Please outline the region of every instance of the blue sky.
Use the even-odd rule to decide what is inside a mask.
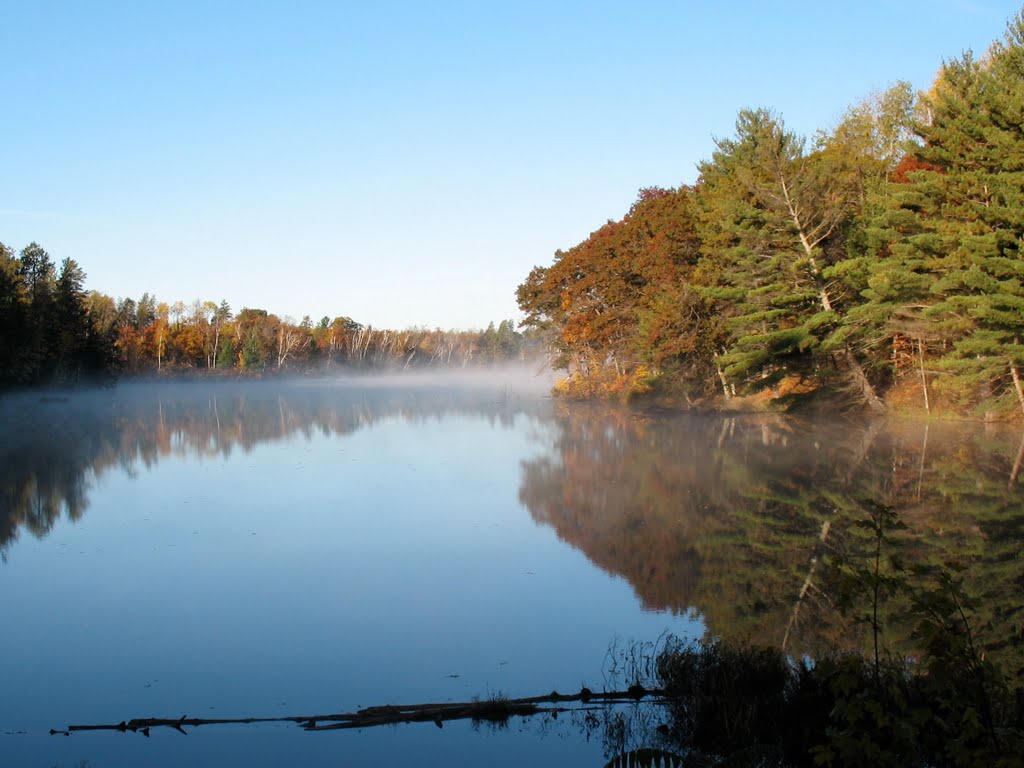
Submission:
[[[901,78],[926,89],[942,62],[969,48],[981,53],[1021,8],[1020,0],[865,0],[856,6],[835,2],[466,2],[61,2],[0,0],[0,87],[6,111],[0,126],[0,240],[17,251],[34,239],[56,260],[75,258],[88,273],[88,286],[118,297],[155,293],[161,301],[228,300],[234,310],[254,306],[292,318],[347,315],[374,326],[482,327],[491,319],[518,318],[513,291],[534,264],[550,264],[555,249],[572,247],[609,218],[621,218],[642,186],[690,184],[717,137],[729,136],[738,109],[766,105],[782,114],[789,127],[805,135],[834,124],[849,105]]]

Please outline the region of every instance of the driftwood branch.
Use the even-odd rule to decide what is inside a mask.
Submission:
[[[292,722],[309,731],[342,730],[414,722],[432,722],[441,728],[445,721],[469,719],[477,721],[502,722],[514,716],[529,716],[544,713],[556,714],[601,705],[632,703],[652,698],[664,701],[665,692],[660,689],[649,689],[639,685],[634,685],[624,691],[594,692],[585,687],[575,694],[559,694],[556,690],[544,695],[515,699],[499,697],[471,702],[375,706],[348,713],[270,717],[224,718],[136,718],[113,724],[70,725],[65,729],[51,729],[51,735],[67,735],[79,731],[114,731],[140,733],[148,737],[152,728],[167,727],[187,735],[185,728],[209,725]],[[562,706],[577,704],[585,706]]]

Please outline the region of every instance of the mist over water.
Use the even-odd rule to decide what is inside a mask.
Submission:
[[[150,716],[250,716],[344,711],[375,704],[467,700],[500,692],[514,696],[605,685],[606,652],[611,641],[654,640],[664,632],[783,643],[795,652],[858,644],[857,636],[820,602],[797,599],[816,559],[840,541],[866,498],[897,507],[913,530],[913,557],[962,561],[981,603],[979,635],[1010,658],[1018,653],[1021,584],[1021,434],[998,425],[813,423],[776,416],[658,415],[553,401],[534,369],[511,369],[467,376],[404,375],[258,382],[162,383],[64,395],[21,395],[0,399],[0,613],[6,618],[0,648],[9,665],[8,695],[0,702],[0,751],[24,765],[164,765],[284,764],[299,753],[307,764],[336,764],[340,754],[356,763],[398,764],[414,753],[439,766],[474,754],[485,764],[599,765],[611,757],[572,726],[522,724],[498,733],[432,725],[338,735],[267,726],[142,737],[113,733],[49,737],[49,728]]]

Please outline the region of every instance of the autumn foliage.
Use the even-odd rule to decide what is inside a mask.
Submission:
[[[316,325],[307,317],[299,322],[258,309],[244,308],[235,315],[226,302],[163,303],[147,292],[139,299],[115,299],[96,291],[84,292],[85,273],[73,260],[66,260],[58,274],[47,252],[34,242],[17,255],[0,243],[0,388],[44,384],[112,383],[119,376],[197,374],[258,376],[285,373],[303,373],[347,369],[416,369],[430,367],[464,367],[525,360],[540,352],[533,334],[519,332],[510,319],[480,330],[459,331],[419,328],[396,330],[367,327],[348,317],[322,318]]]
[[[915,412],[981,413],[987,418],[1024,414],[1024,252],[1024,184],[1020,160],[1024,152],[1024,12],[1010,21],[1006,35],[980,60],[968,54],[946,62],[930,92],[917,95],[903,82],[852,107],[835,127],[808,140],[788,130],[780,116],[768,109],[741,109],[733,135],[718,140],[695,185],[669,189],[644,188],[621,221],[609,221],[571,249],[556,252],[552,264],[534,268],[517,291],[526,326],[542,334],[557,363],[569,372],[559,391],[571,395],[625,396],[666,391],[693,403],[786,408],[797,401],[824,400],[841,407],[886,410],[886,393],[917,392]]]

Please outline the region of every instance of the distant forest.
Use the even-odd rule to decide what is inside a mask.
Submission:
[[[697,183],[675,189],[645,188],[623,219],[606,223],[578,245],[555,254],[553,265],[535,268],[517,290],[527,327],[540,331],[570,376],[561,386],[566,393],[584,396],[668,392],[695,402],[722,404],[728,401],[777,405],[816,396],[854,407],[994,415],[1024,412],[1021,372],[1024,355],[1024,11],[1009,22],[1005,36],[979,58],[967,53],[944,64],[929,92],[917,93],[904,81],[850,108],[835,127],[806,140],[787,130],[781,117],[766,108],[739,111],[733,136],[716,140],[711,158],[700,163]]]
[[[397,330],[375,329],[345,317],[324,317],[315,324],[307,317],[297,323],[259,309],[244,308],[235,315],[226,302],[162,303],[148,293],[138,299],[115,299],[100,292],[84,290],[85,273],[75,261],[66,257],[58,270],[48,253],[34,242],[16,254],[0,242],[0,388],[39,385],[108,384],[121,375],[180,374],[194,373],[227,374],[304,373],[342,367],[350,369],[385,369],[487,365],[530,358],[543,354],[536,333],[520,333],[510,319],[482,330],[463,331],[416,329]]]

